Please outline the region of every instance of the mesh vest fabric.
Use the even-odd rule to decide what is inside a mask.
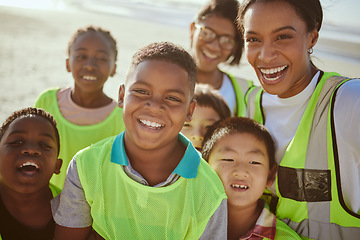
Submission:
[[[222,184],[216,174],[205,161],[201,160],[196,178],[188,179],[180,177],[176,182],[167,187],[155,188],[143,185],[129,178],[124,171],[121,165],[110,162],[110,153],[115,136],[98,143],[79,153],[76,158],[80,181],[84,189],[86,199],[91,207],[91,213],[93,220],[93,227],[104,239],[198,239],[203,233],[210,218],[226,197]]]
[[[243,79],[237,78],[230,74],[227,74],[229,77],[232,83],[235,92],[236,98],[237,107],[235,115],[241,117],[246,117],[247,115],[246,109],[245,98],[246,95],[249,90],[255,87],[255,86],[252,81]]]
[[[61,113],[57,101],[56,94],[59,88],[56,88],[45,91],[36,101],[35,106],[41,108],[52,114],[56,121],[60,137],[60,150],[59,157],[64,161],[58,175],[54,174],[50,181],[51,182],[62,190],[66,175],[66,171],[70,161],[77,152],[82,149],[105,138],[118,134],[125,129],[122,118],[122,109],[116,107],[107,119],[97,124],[91,125],[81,126],[73,124],[65,119]]]
[[[304,239],[353,239],[360,236],[360,215],[351,212],[342,200],[340,179],[340,175],[335,137],[334,125],[332,121],[333,111],[334,92],[348,79],[340,76],[336,73],[324,73],[313,94],[303,116],[293,139],[290,143],[280,164],[276,182],[279,199],[277,210],[277,216],[289,225]],[[261,108],[261,91],[251,94],[258,99],[252,101],[252,116],[257,121],[263,123],[263,114]],[[286,185],[290,191],[296,190],[295,194],[290,194],[282,188]],[[298,184],[295,188],[292,184]]]

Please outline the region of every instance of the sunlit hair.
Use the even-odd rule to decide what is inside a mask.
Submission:
[[[67,48],[68,54],[69,55],[70,55],[70,51],[72,46],[77,39],[79,37],[89,32],[102,34],[105,38],[109,41],[111,49],[114,53],[115,57],[115,61],[117,60],[117,56],[118,52],[117,47],[117,43],[115,39],[111,34],[110,32],[99,27],[90,26],[86,26],[88,27],[78,29],[76,33],[71,37],[71,39],[68,44],[68,50]]]
[[[228,60],[229,65],[238,65],[240,62],[243,50],[244,45],[243,38],[240,32],[237,27],[236,21],[238,12],[239,2],[238,0],[211,0],[205,4],[196,15],[195,20],[196,23],[200,23],[209,17],[213,16],[220,17],[230,20],[234,25],[236,32],[235,36],[235,40],[236,44],[235,49],[231,55]]]
[[[128,80],[132,75],[139,64],[145,61],[154,60],[159,60],[168,62],[173,63],[177,65],[187,72],[189,81],[190,91],[191,91],[190,95],[193,96],[196,81],[196,77],[197,71],[195,62],[191,55],[183,48],[170,42],[155,42],[157,43],[152,43],[141,48],[133,55],[131,63],[128,72],[125,83],[126,84]]]
[[[202,145],[202,155],[205,160],[208,161],[211,153],[217,143],[223,138],[232,134],[241,133],[248,133],[252,135],[257,139],[265,144],[267,151],[269,162],[270,169],[274,166],[275,162],[275,148],[274,141],[267,129],[264,126],[249,118],[239,117],[232,117],[218,122],[211,126],[204,137]]]
[[[55,132],[56,141],[58,150],[57,152],[59,155],[60,149],[60,142],[59,133],[57,128],[57,124],[55,120],[51,114],[40,108],[30,107],[13,112],[9,117],[8,117],[2,125],[0,129],[0,141],[1,141],[5,133],[8,129],[11,123],[17,119],[24,118],[41,117],[45,119],[52,125]]]
[[[231,116],[231,112],[227,104],[222,96],[218,91],[214,89],[211,85],[207,84],[201,84],[197,83],[195,87],[194,99],[195,99],[197,103],[196,106],[207,107],[209,107],[215,110],[219,116],[221,120],[227,118]]]
[[[280,1],[286,2],[293,6],[295,10],[298,14],[301,19],[305,22],[307,27],[307,31],[310,32],[315,29],[319,31],[322,25],[323,15],[321,4],[319,0],[243,0],[240,5],[239,10],[238,16],[238,20],[237,20],[239,29],[243,34],[244,30],[244,16],[246,12],[251,5],[255,3],[266,3]]]

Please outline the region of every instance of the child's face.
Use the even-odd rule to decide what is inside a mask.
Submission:
[[[116,68],[115,59],[115,54],[111,47],[110,42],[101,33],[89,32],[79,36],[73,44],[70,50],[70,55],[66,62],[67,71],[72,73],[75,83],[76,90],[87,93],[91,93],[99,91],[102,91],[104,85],[109,76],[114,76]]]
[[[139,148],[146,149],[162,148],[172,142],[177,141],[177,136],[181,129],[185,121],[190,121],[195,107],[195,103],[190,93],[190,86],[187,72],[176,64],[160,60],[149,60],[143,62],[138,65],[126,83],[126,87],[122,85],[119,91],[119,107],[123,108],[123,119],[126,127],[125,140],[129,138],[131,142]]]
[[[204,136],[209,127],[211,126],[220,119],[220,117],[216,111],[211,107],[205,106],[201,106],[197,105],[194,112],[191,122],[186,122],[183,127],[181,131],[187,138],[189,138],[196,149],[201,150],[201,148]]]
[[[218,174],[222,181],[228,198],[228,205],[234,207],[242,209],[257,206],[257,202],[263,193],[266,186],[271,186],[272,180],[269,168],[269,161],[265,144],[249,133],[235,133],[224,137],[216,143],[210,155],[208,162]]]
[[[59,173],[62,162],[58,157],[58,150],[56,137],[54,129],[50,122],[43,118],[38,116],[19,118],[13,121],[9,126],[0,142],[0,180],[2,185],[11,190],[20,193],[29,193],[34,192],[44,187],[48,187],[49,181],[53,173]]]
[[[219,64],[226,61],[232,53],[233,49],[232,50],[221,48],[219,44],[219,37],[211,42],[206,42],[200,39],[199,35],[201,30],[197,28],[192,24],[191,26],[192,54],[196,62],[198,68],[202,71],[213,71],[217,69]],[[236,29],[233,23],[228,19],[221,17],[215,16],[210,16],[203,20],[199,25],[208,29],[212,30],[215,34],[220,35],[225,35],[231,38],[235,39]]]

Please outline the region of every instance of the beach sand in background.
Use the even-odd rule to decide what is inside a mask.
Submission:
[[[103,90],[111,97],[117,99],[119,85],[124,82],[125,76],[133,53],[139,48],[152,42],[163,41],[170,41],[189,49],[190,45],[189,31],[188,27],[172,25],[167,22],[151,21],[144,19],[137,19],[130,16],[124,17],[117,15],[94,13],[74,9],[66,10],[42,10],[7,7],[1,6],[0,11],[0,27],[1,31],[0,38],[0,122],[2,122],[14,111],[24,107],[32,106],[40,93],[49,88],[56,87],[70,86],[74,83],[71,74],[66,71],[65,64],[67,45],[70,38],[78,28],[90,25],[99,26],[110,31],[117,41],[118,49],[117,73],[113,78],[109,78]],[[330,70],[352,77],[360,76],[359,62],[350,62],[324,54],[317,56],[314,48],[315,64],[325,71]],[[244,57],[239,67],[224,67],[223,69],[243,78],[251,79],[258,85],[256,76]],[[319,39],[319,49],[323,40]]]

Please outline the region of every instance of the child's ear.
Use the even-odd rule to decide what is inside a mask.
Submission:
[[[110,74],[111,78],[112,77],[116,74],[116,71],[117,65],[115,64],[113,69],[111,73]]]
[[[60,172],[60,171],[63,161],[62,159],[57,159],[56,162],[56,166],[54,172],[55,174],[59,174]]]
[[[71,72],[71,70],[69,61],[70,61],[68,57],[66,60],[66,66],[67,72]]]
[[[121,109],[122,107],[123,109],[124,103],[125,87],[124,84],[121,84],[119,90],[118,101],[118,105]]]
[[[192,120],[192,116],[194,112],[196,105],[196,100],[194,99],[193,98],[189,106],[187,115],[185,120],[186,122],[190,122]]]
[[[273,167],[270,170],[268,176],[267,184],[266,187],[270,187],[273,183],[275,180],[276,175],[278,167],[279,166],[275,163]]]

